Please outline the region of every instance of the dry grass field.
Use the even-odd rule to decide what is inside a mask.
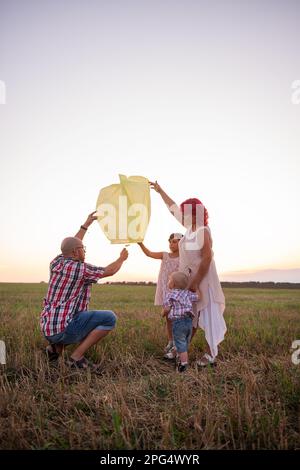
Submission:
[[[300,448],[300,365],[294,365],[291,360],[291,343],[300,337],[300,290],[225,289],[227,307],[225,312],[228,332],[220,350],[218,366],[198,371],[194,364],[203,349],[203,333],[199,332],[192,343],[190,352],[191,366],[186,374],[176,374],[173,365],[162,361],[162,350],[166,343],[164,323],[160,316],[160,310],[153,306],[154,287],[142,286],[93,286],[91,309],[113,309],[118,315],[117,329],[90,352],[90,358],[101,365],[102,375],[70,370],[62,360],[56,365],[49,365],[44,354],[45,340],[41,337],[38,320],[47,284],[0,284],[0,339],[5,341],[7,349],[7,365],[0,368],[0,449],[105,449],[291,449]]]

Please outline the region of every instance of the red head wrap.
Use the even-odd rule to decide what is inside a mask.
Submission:
[[[205,208],[200,200],[196,198],[190,198],[184,201],[180,204],[181,212],[184,213],[184,206],[186,205],[192,208],[192,216],[194,216],[195,218],[197,211],[197,205],[202,205],[204,208],[204,225],[207,226],[208,224],[208,217],[209,217],[207,209]]]

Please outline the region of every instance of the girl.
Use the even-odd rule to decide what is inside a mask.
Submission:
[[[169,290],[168,285],[169,277],[172,272],[178,271],[179,263],[179,251],[178,244],[183,235],[179,233],[172,233],[169,238],[169,246],[170,252],[153,252],[146,248],[143,243],[138,243],[145,255],[154,259],[161,259],[161,264],[158,279],[154,305],[161,306],[163,305],[165,297]],[[165,358],[169,359],[174,357],[172,350],[174,346],[172,330],[172,323],[166,316],[167,326],[168,343],[165,349]]]

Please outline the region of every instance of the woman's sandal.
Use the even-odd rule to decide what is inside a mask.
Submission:
[[[51,344],[47,346],[45,350],[47,358],[51,362],[58,360],[59,356],[59,354],[56,350],[56,348],[54,344]]]
[[[215,366],[217,365],[216,360],[212,356],[207,353],[205,353],[201,359],[196,362],[196,365],[199,367]]]

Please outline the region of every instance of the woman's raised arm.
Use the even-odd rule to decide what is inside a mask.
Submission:
[[[160,194],[163,200],[168,207],[172,206],[172,205],[176,204],[165,192],[158,183],[156,180],[153,184],[153,182],[150,182],[150,187]]]
[[[163,200],[167,206],[172,215],[175,217],[178,222],[184,226],[183,221],[182,214],[180,209],[177,205],[174,200],[171,199],[161,187],[156,180],[153,184],[153,182],[148,182],[150,183],[150,187],[160,194]]]

